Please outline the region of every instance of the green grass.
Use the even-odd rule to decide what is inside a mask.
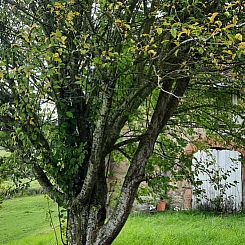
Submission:
[[[241,245],[245,244],[245,214],[233,215],[217,215],[205,213],[191,212],[167,212],[148,215],[131,215],[122,231],[112,245]],[[48,218],[45,216],[48,209],[46,199],[42,196],[34,196],[32,197],[15,198],[4,202],[3,209],[0,210],[0,244],[19,245],[56,245],[55,236],[50,227]],[[54,203],[51,207],[54,208]]]
[[[49,205],[53,215],[54,222],[55,222],[57,226],[57,212],[54,203],[46,198],[42,195],[35,195],[37,196],[32,196],[16,198],[4,201],[0,210],[0,244],[16,244],[7,242],[20,239],[29,236],[36,236],[40,234],[50,233],[52,230],[50,226],[49,215],[48,216]],[[27,242],[22,244],[28,244]],[[38,244],[37,242],[32,244]]]
[[[50,233],[41,235],[38,234],[34,236],[29,236],[25,238],[19,240],[15,240],[8,243],[6,244],[11,245],[55,245],[57,244],[54,233]],[[58,238],[59,242],[57,243],[60,245],[61,243],[59,237]]]
[[[112,245],[127,245],[131,244],[138,245],[143,244],[147,245],[151,244],[158,245],[156,244],[173,245],[202,245],[206,244],[221,245],[240,245],[245,244],[245,215],[227,216],[221,216],[198,213],[189,213],[179,212],[177,213],[167,212],[165,213],[146,216],[131,216],[130,218],[116,240]]]

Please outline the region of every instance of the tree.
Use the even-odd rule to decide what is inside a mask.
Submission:
[[[216,99],[237,91],[244,100],[244,59],[245,45],[243,41],[244,15],[244,7],[241,1],[142,1],[87,1],[73,0],[67,1],[3,0],[1,5],[0,36],[0,80],[0,126],[1,146],[11,152],[10,163],[23,169],[27,173],[30,168],[41,185],[51,198],[67,210],[68,244],[110,244],[117,236],[127,219],[140,183],[147,178],[145,168],[155,169],[150,158],[159,139],[164,146],[165,153],[172,154],[169,133],[179,149],[186,143],[178,132],[190,126],[206,128],[221,138],[226,136],[220,132],[229,130],[233,134],[225,134],[232,140],[243,140],[237,129],[244,130],[243,125],[237,126],[232,119],[234,115],[242,112],[244,104],[234,106],[230,103],[215,103]],[[110,216],[106,217],[107,181],[107,156],[119,152],[127,157],[130,163],[116,206]],[[226,122],[220,128],[220,121]]]

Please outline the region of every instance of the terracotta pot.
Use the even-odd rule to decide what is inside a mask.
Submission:
[[[165,210],[166,208],[166,202],[162,200],[160,200],[157,205],[156,210],[159,212],[161,212]]]

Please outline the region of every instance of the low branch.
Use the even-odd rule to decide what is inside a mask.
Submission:
[[[144,135],[139,135],[139,136],[128,139],[118,143],[114,145],[113,149],[117,149],[128,144],[138,142],[143,136]]]
[[[106,129],[106,134],[105,132],[106,138],[105,143],[103,151],[107,154],[112,150],[115,143],[121,130],[125,124],[128,118],[129,113],[138,108],[142,102],[153,90],[156,86],[153,82],[151,84],[150,82],[146,83],[144,82],[136,91],[132,91],[128,97],[111,117],[110,121]]]
[[[115,149],[118,151],[123,155],[129,160],[133,159],[131,158],[133,157],[129,156],[130,155],[123,150],[124,149],[119,148]]]
[[[68,202],[66,198],[65,199],[65,194],[59,191],[50,181],[43,170],[40,166],[36,164],[33,167],[34,174],[39,183],[43,189],[45,193],[47,193],[50,197],[52,199],[58,203],[60,207],[61,206],[66,207],[68,206]]]

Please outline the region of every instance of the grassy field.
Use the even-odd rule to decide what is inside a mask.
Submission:
[[[175,245],[245,245],[245,214],[221,216],[194,212],[169,212],[159,213],[148,215],[131,215],[125,226],[113,245]],[[49,224],[49,220],[46,215],[48,208],[47,200],[42,196],[35,196],[11,199],[6,201],[0,211],[0,244],[23,245],[56,245],[55,237]],[[57,213],[54,213],[54,219],[57,225]],[[54,211],[55,205],[51,203],[50,205]]]
[[[4,201],[0,210],[0,244],[19,244],[18,242],[14,243],[8,243],[8,242],[31,236],[35,237],[41,235],[49,233],[48,237],[54,237],[53,233],[50,233],[52,229],[50,225],[49,214],[49,210],[51,211],[55,225],[59,224],[58,223],[56,205],[51,201],[46,198],[42,195],[37,195],[35,196],[31,196],[16,198]],[[37,243],[31,243],[30,241],[22,244],[39,244]],[[45,235],[43,238],[45,239]]]
[[[168,212],[161,214],[156,214],[152,216],[131,216],[121,233],[113,244],[114,245],[126,245],[133,244],[138,245],[142,244],[149,245],[147,244],[172,245],[224,245],[245,245],[245,215],[227,216],[219,216],[200,213]]]

